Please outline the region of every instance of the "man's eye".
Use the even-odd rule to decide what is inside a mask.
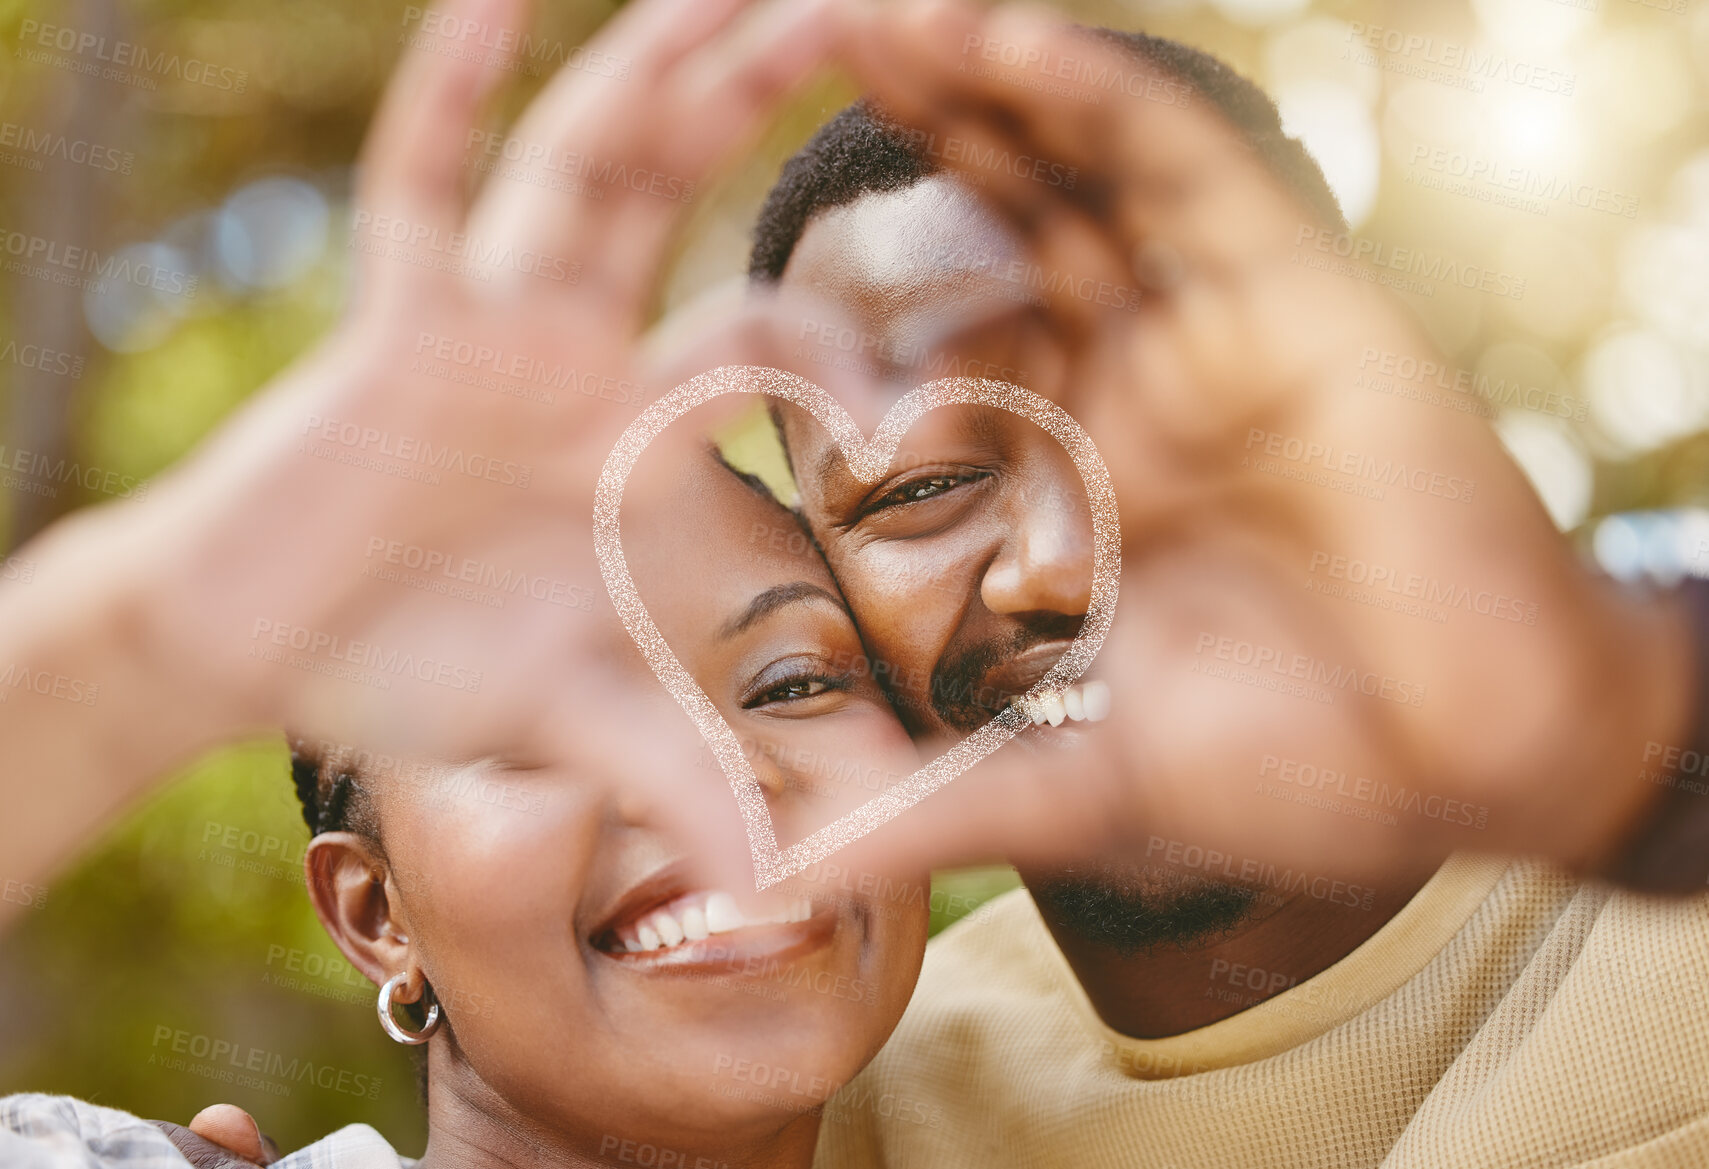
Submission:
[[[958,486],[981,479],[984,475],[977,473],[931,475],[914,479],[895,488],[874,500],[869,510],[877,510],[888,507],[925,500],[941,494]]]

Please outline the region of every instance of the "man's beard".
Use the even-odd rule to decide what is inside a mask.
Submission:
[[[1183,947],[1228,932],[1246,920],[1257,902],[1257,892],[1251,888],[1124,863],[1096,862],[1028,876],[1027,885],[1039,907],[1058,924],[1093,944],[1130,956],[1167,946]],[[1082,618],[1064,616],[1035,619],[1006,639],[985,641],[940,660],[931,679],[930,706],[941,723],[963,734],[971,734],[998,714],[1005,701],[983,689],[988,672],[1039,642],[1074,638],[1082,625]]]
[[[1033,619],[1008,637],[981,642],[940,660],[933,671],[929,699],[932,710],[944,726],[963,734],[970,734],[992,720],[1007,704],[1007,698],[990,691],[984,683],[989,672],[1033,646],[1041,643],[1075,638],[1083,623],[1083,618],[1060,615]]]
[[[1041,912],[1055,924],[1092,944],[1129,957],[1168,947],[1184,948],[1229,932],[1248,919],[1257,901],[1257,891],[1248,887],[1164,873],[1142,873],[1131,866],[1095,862],[1027,876],[1027,885]]]

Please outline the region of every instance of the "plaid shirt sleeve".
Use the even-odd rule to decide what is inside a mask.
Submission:
[[[189,1163],[162,1131],[149,1122],[135,1116],[68,1097],[37,1094],[22,1094],[0,1098],[0,1164],[12,1169],[185,1169]]]
[[[191,1164],[155,1123],[130,1114],[61,1095],[23,1094],[0,1098],[0,1167],[7,1169],[187,1169]],[[275,1162],[271,1169],[413,1169],[414,1161],[400,1158],[385,1139],[369,1125],[350,1125]]]

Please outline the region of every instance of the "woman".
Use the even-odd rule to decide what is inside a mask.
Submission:
[[[886,897],[826,895],[805,879],[759,894],[708,888],[677,841],[653,825],[650,811],[558,770],[487,761],[464,767],[401,767],[374,773],[334,752],[297,751],[295,771],[305,816],[316,834],[303,863],[316,913],[349,961],[379,986],[382,1009],[415,1002],[409,1021],[391,1020],[394,1039],[425,1044],[429,1139],[422,1165],[615,1164],[810,1165],[824,1101],[875,1054],[900,1016],[921,963],[926,931],[925,879],[882,882]],[[784,509],[699,446],[662,491],[640,492],[624,505],[625,552],[645,604],[675,653],[751,752],[781,839],[803,834],[871,793],[826,775],[908,774],[917,764],[912,744],[866,669],[859,635],[823,562]],[[99,1163],[128,1163],[106,1151],[127,1140],[155,1155],[172,1148],[146,1122],[48,1096],[0,1101],[0,1125],[45,1145],[108,1124]],[[397,1164],[397,1156],[373,1131],[357,1125],[295,1154],[283,1164]],[[703,782],[724,786],[722,773],[708,766]]]

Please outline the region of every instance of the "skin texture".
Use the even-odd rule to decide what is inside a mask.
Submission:
[[[382,832],[379,848],[350,832],[317,836],[305,862],[319,915],[348,958],[377,983],[404,969],[411,979],[395,1001],[416,1001],[429,982],[447,1020],[430,1044],[429,1147],[423,1164],[568,1163],[618,1158],[627,1139],[731,1165],[807,1164],[821,1119],[807,1113],[869,1061],[899,1018],[916,977],[925,939],[924,874],[894,881],[877,896],[833,896],[808,884],[736,899],[757,914],[802,894],[815,900],[813,921],[712,936],[697,969],[649,969],[642,957],[602,951],[601,928],[625,894],[663,866],[683,865],[671,891],[706,887],[644,800],[612,800],[563,771],[483,763],[445,777],[452,789],[473,779],[510,799],[472,799],[419,783],[368,780]],[[624,500],[625,550],[643,599],[677,655],[751,751],[784,841],[835,814],[846,794],[825,776],[847,761],[903,776],[916,766],[913,746],[862,664],[860,640],[827,569],[788,514],[697,447],[670,478]],[[726,783],[708,756],[703,783]],[[649,450],[642,465],[674,453]]]
[[[812,419],[791,408],[779,414],[805,512],[889,685],[894,701],[925,750],[974,729],[1044,673],[1078,630],[1088,605],[1091,567],[1090,520],[1077,474],[1059,444],[1032,424],[996,409],[934,411],[912,429],[898,451],[897,472],[869,490],[856,483]],[[1269,995],[1207,996],[1218,962],[1283,973],[1289,982],[1308,978],[1346,955],[1406,903],[1430,871],[1422,865],[1332,902],[1301,893],[1284,896],[1170,864],[1165,847],[1152,856],[1131,848],[1072,867],[1022,868],[1048,924],[1105,1022],[1129,1035],[1152,1038],[1205,1026]],[[990,303],[1008,298],[1000,274],[1022,255],[998,222],[954,179],[936,175],[902,191],[871,194],[813,217],[793,254],[782,283],[827,298],[855,313],[876,354],[900,357],[881,372],[900,387],[916,382],[921,348],[954,330],[959,360],[992,368],[1016,365],[1011,331],[966,326]],[[1027,732],[1015,750],[1043,750],[1027,737],[1062,747],[1086,732],[1068,726]]]

